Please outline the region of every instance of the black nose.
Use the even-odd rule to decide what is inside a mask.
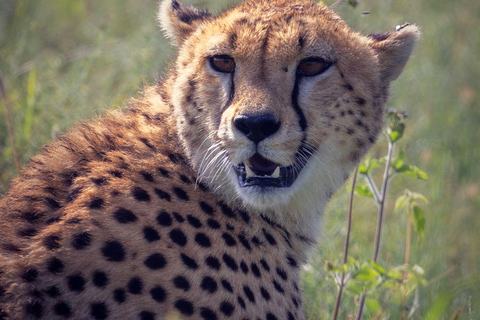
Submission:
[[[260,142],[266,138],[273,135],[279,130],[281,123],[271,114],[262,114],[258,115],[240,115],[234,118],[234,123],[235,127],[247,137],[247,138],[256,143]]]

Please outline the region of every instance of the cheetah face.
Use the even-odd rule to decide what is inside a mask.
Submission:
[[[374,142],[382,126],[382,107],[386,100],[388,84],[399,75],[407,60],[418,32],[417,27],[408,27],[396,32],[366,37],[354,32],[331,10],[313,1],[270,1],[270,7],[261,1],[247,1],[217,17],[174,1],[165,1],[162,5],[161,21],[164,28],[180,48],[176,67],[177,73],[170,79],[173,83],[172,103],[179,134],[201,179],[220,192],[231,198],[239,198],[245,203],[263,210],[288,203],[300,192],[311,192],[312,188],[324,193],[333,193]]]

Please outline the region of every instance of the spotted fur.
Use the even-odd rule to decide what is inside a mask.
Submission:
[[[146,90],[141,100],[133,100],[127,109],[113,112],[78,126],[44,148],[13,182],[0,204],[0,319],[161,319],[170,314],[187,319],[303,319],[299,270],[318,237],[325,204],[376,140],[382,125],[382,108],[386,101],[390,82],[397,78],[407,61],[419,33],[415,26],[404,26],[395,32],[367,37],[353,31],[331,10],[312,1],[262,0],[244,2],[217,17],[174,0],[164,0],[160,8],[160,21],[167,35],[179,49],[178,58],[167,80]],[[291,166],[296,179],[290,187],[240,186],[234,167],[256,156],[262,163],[284,168]],[[235,121],[244,116],[260,118],[271,126],[265,136],[253,139]],[[325,62],[326,71],[311,77],[301,76],[298,63],[312,57]],[[235,70],[229,73],[220,73],[212,67],[210,58],[221,55],[235,60]]]

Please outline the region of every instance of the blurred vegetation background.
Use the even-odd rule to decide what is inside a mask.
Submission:
[[[409,304],[419,306],[413,319],[480,319],[480,220],[478,216],[480,205],[480,102],[478,94],[480,87],[480,22],[480,2],[472,0],[442,1],[364,0],[355,8],[343,6],[336,9],[353,28],[363,33],[391,30],[407,21],[422,26],[423,38],[402,76],[394,83],[389,107],[409,112],[406,134],[400,145],[406,152],[408,162],[428,172],[429,181],[418,181],[398,176],[391,185],[380,259],[383,264],[399,265],[403,263],[406,216],[393,210],[394,200],[407,187],[425,195],[431,201],[426,209],[426,228],[424,241],[413,240],[411,262],[424,268],[428,283]],[[27,164],[29,159],[42,146],[80,120],[102,114],[105,109],[124,106],[130,96],[137,96],[144,85],[158,81],[176,54],[160,33],[156,19],[157,0],[88,0],[80,1],[58,0],[0,0],[0,69],[10,104],[17,146],[22,164]],[[335,301],[336,289],[323,267],[326,261],[341,262],[345,235],[348,192],[343,188],[335,197],[326,214],[324,237],[302,276],[306,297],[305,312],[307,319],[330,319]],[[361,260],[369,259],[373,250],[376,208],[368,199],[355,197],[353,234],[350,255]],[[8,137],[5,108],[0,102],[0,193],[5,191],[10,180],[17,174],[12,145]],[[381,317],[368,312],[363,319],[400,319],[401,306],[393,305],[386,298]],[[184,1],[217,12],[238,1],[213,0],[200,1]],[[345,295],[340,319],[348,319],[355,311],[353,299]],[[385,142],[381,140],[374,153],[381,153]],[[325,1],[329,5],[335,1]]]

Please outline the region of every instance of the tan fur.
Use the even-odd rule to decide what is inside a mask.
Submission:
[[[382,126],[382,108],[387,98],[389,83],[399,76],[420,33],[415,26],[405,26],[391,33],[366,37],[352,31],[335,13],[311,1],[249,0],[217,17],[171,0],[161,3],[160,21],[167,34],[179,48],[178,58],[168,79],[162,84],[147,89],[140,100],[134,100],[126,110],[109,114],[75,128],[48,146],[31,161],[0,202],[0,318],[17,319],[160,319],[170,313],[193,319],[303,319],[299,271],[320,232],[322,215],[327,202],[375,141]],[[258,154],[284,167],[293,165],[303,144],[312,149],[307,162],[290,188],[239,187],[233,167]],[[240,115],[257,115],[272,114],[281,124],[277,132],[256,145],[234,126],[234,119]],[[298,79],[297,67],[302,59],[315,57],[334,62],[329,69],[318,76]],[[235,60],[235,73],[226,75],[213,70],[207,61],[213,55],[229,55]]]

